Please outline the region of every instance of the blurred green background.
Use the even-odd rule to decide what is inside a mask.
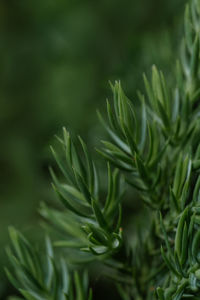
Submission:
[[[5,299],[12,292],[3,271],[3,267],[6,263],[4,248],[8,241],[7,227],[11,224],[24,231],[32,227],[33,236],[37,238],[38,226],[38,219],[37,208],[40,201],[53,198],[48,171],[48,165],[54,163],[49,150],[49,145],[54,143],[54,135],[61,131],[62,126],[73,128],[74,132],[82,135],[90,145],[96,144],[101,137],[102,132],[96,116],[96,108],[104,111],[106,98],[111,96],[108,81],[120,79],[125,90],[130,98],[137,104],[136,89],[143,89],[142,76],[143,71],[150,73],[151,65],[155,64],[168,74],[168,83],[172,79],[171,70],[178,55],[178,49],[182,32],[182,20],[185,0],[170,0],[166,1],[154,0],[102,0],[98,1],[80,0],[42,0],[1,0],[0,5],[0,119],[1,128],[0,167],[0,224],[1,228],[0,243],[0,299]]]

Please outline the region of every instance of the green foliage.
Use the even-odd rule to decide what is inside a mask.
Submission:
[[[115,252],[121,247],[122,241],[122,236],[120,228],[121,220],[121,203],[123,182],[116,168],[112,173],[109,163],[108,166],[108,190],[105,203],[101,203],[99,196],[99,179],[95,165],[90,156],[86,146],[82,139],[79,136],[79,142],[82,152],[79,153],[68,132],[63,128],[63,139],[58,138],[64,151],[65,160],[63,162],[60,156],[51,148],[56,161],[60,169],[64,176],[67,183],[60,182],[52,169],[50,169],[53,180],[53,187],[64,207],[74,214],[68,214],[67,219],[61,222],[62,217],[65,217],[66,212],[62,213],[60,217],[53,217],[56,211],[48,208],[43,204],[41,211],[42,215],[57,226],[61,226],[66,233],[72,235],[74,241],[57,241],[56,246],[66,246],[70,244],[79,248],[82,242],[81,250],[91,253],[93,255],[110,255]],[[76,226],[78,221],[78,227],[75,231]],[[82,229],[80,231],[80,224]]]
[[[89,145],[96,143],[96,129],[101,130],[96,117],[95,110],[106,96],[109,90],[108,79],[120,78],[126,85],[126,91],[133,94],[136,88],[141,87],[140,70],[146,70],[153,60],[165,69],[171,68],[168,63],[173,54],[173,41],[179,28],[180,18],[185,0],[169,0],[162,4],[157,0],[136,0],[130,4],[130,0],[118,1],[113,0],[103,1],[78,0],[74,1],[50,1],[2,0],[0,4],[0,33],[1,41],[0,56],[1,64],[0,103],[1,140],[0,157],[1,179],[0,224],[1,229],[0,242],[0,266],[5,264],[4,244],[8,242],[7,226],[11,223],[23,230],[27,225],[34,228],[35,238],[38,239],[37,222],[38,217],[35,213],[35,208],[42,199],[53,199],[49,182],[49,175],[46,167],[54,163],[48,146],[51,141],[54,132],[58,132],[62,126],[69,126],[82,135]],[[4,275],[3,268],[0,268],[0,298],[6,298],[6,292],[10,292],[7,280]],[[159,46],[159,56],[156,50]]]
[[[150,81],[144,74],[145,95],[138,93],[141,104],[139,108],[134,106],[125,94],[119,81],[112,85],[113,102],[107,101],[107,123],[99,112],[99,117],[111,140],[102,142],[104,147],[97,150],[107,162],[107,193],[101,193],[102,174],[98,174],[97,168],[83,140],[79,136],[76,142],[72,141],[71,135],[63,128],[63,138],[57,137],[63,151],[51,150],[60,171],[57,176],[57,170],[50,169],[54,189],[63,207],[52,208],[42,203],[40,210],[41,215],[62,237],[54,242],[55,246],[64,248],[66,250],[73,249],[73,254],[67,258],[70,263],[82,263],[87,268],[86,262],[97,261],[103,266],[104,273],[112,279],[122,299],[127,300],[157,299],[162,300],[200,299],[200,146],[199,142],[200,130],[199,100],[200,94],[199,36],[200,22],[200,0],[193,0],[186,6],[185,19],[185,37],[182,42],[181,51],[181,60],[177,61],[173,86],[169,85],[163,73],[153,66]],[[8,277],[26,299],[91,299],[92,295],[88,290],[85,279],[82,284],[79,275],[75,271],[74,284],[70,281],[63,259],[61,265],[53,258],[53,251],[48,238],[45,254],[46,264],[21,234],[12,229],[10,231],[13,249],[7,252],[14,269],[14,275],[7,270]],[[139,229],[134,242],[122,232],[122,218],[124,191],[131,187],[150,212],[149,227]]]
[[[85,273],[82,279],[78,273],[79,272],[74,272],[74,276],[72,280],[69,276],[68,270],[64,259],[59,259],[60,261],[59,266],[56,265],[52,246],[50,240],[46,237],[46,250],[41,257],[39,250],[35,249],[21,234],[14,229],[10,227],[10,236],[12,244],[12,249],[8,248],[7,253],[13,268],[14,273],[6,269],[7,276],[12,283],[27,300],[43,300],[41,299],[52,300],[92,300],[92,294],[91,289],[88,294],[88,285],[87,274]],[[75,287],[75,293],[73,292]]]

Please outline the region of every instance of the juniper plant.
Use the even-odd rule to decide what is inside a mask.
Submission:
[[[144,74],[145,95],[138,91],[140,103],[139,113],[125,94],[119,81],[112,85],[113,102],[107,101],[107,121],[98,113],[100,119],[110,137],[110,141],[103,141],[103,146],[98,151],[107,162],[107,194],[104,200],[100,191],[100,181],[97,168],[83,140],[78,136],[78,143],[73,141],[69,133],[63,128],[63,137],[58,139],[63,150],[63,155],[52,148],[52,152],[63,176],[57,175],[54,169],[50,169],[53,181],[53,187],[63,205],[63,209],[49,208],[46,204],[41,204],[40,213],[60,234],[61,238],[54,242],[55,246],[73,250],[72,261],[84,264],[86,270],[88,261],[98,261],[106,267],[122,299],[127,300],[157,299],[162,300],[200,299],[200,146],[199,142],[200,130],[199,114],[200,84],[200,56],[199,43],[200,21],[200,0],[192,0],[185,8],[185,33],[181,47],[181,57],[177,62],[174,82],[173,86],[169,86],[162,72],[153,65],[151,81]],[[77,272],[69,279],[65,261],[65,251],[60,265],[55,262],[51,242],[47,238],[43,260],[25,238],[12,227],[10,233],[13,248],[6,250],[15,272],[6,270],[8,277],[25,298],[29,300],[54,299],[92,299],[92,292],[87,289],[87,276],[83,274],[83,280]],[[151,213],[150,224],[146,230],[145,238],[138,235],[137,243],[133,244],[125,238],[121,228],[124,192],[129,186],[137,192],[138,196]]]

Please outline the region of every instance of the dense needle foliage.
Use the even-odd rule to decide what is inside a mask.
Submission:
[[[84,264],[86,270],[89,262],[98,261],[105,266],[105,274],[113,280],[122,300],[157,299],[161,300],[200,299],[200,178],[199,174],[200,162],[200,149],[199,138],[200,134],[199,111],[200,85],[200,55],[199,43],[200,21],[200,0],[192,0],[187,6],[185,12],[185,35],[181,47],[181,58],[176,64],[176,73],[173,87],[169,87],[162,72],[153,66],[150,81],[144,74],[145,95],[138,91],[141,106],[136,109],[124,92],[119,81],[111,85],[113,100],[107,102],[107,120],[98,112],[99,118],[110,137],[110,141],[103,141],[103,147],[97,150],[107,162],[107,192],[104,197],[100,191],[102,179],[86,145],[80,137],[74,140],[64,127],[63,137],[58,139],[62,150],[51,149],[60,171],[50,169],[54,189],[63,205],[62,209],[50,207],[42,203],[40,213],[47,222],[60,233],[58,239],[54,242],[54,246],[64,248],[62,258],[54,259],[53,250],[49,238],[46,239],[46,251],[42,255],[19,233],[10,227],[12,246],[6,250],[14,271],[6,268],[7,275],[13,284],[21,293],[25,299],[32,300],[53,299],[57,300],[72,299],[83,300],[92,299],[92,291],[88,287],[87,273],[80,274],[76,271],[70,278],[65,261],[65,254],[69,255],[72,263]],[[125,236],[121,227],[123,216],[123,199],[126,195],[125,191],[129,187],[133,188],[150,212],[149,226],[145,230],[145,235],[139,232],[133,245]]]

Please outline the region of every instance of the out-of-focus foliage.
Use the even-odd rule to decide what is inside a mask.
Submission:
[[[174,41],[179,35],[179,17],[182,13],[185,0],[169,1],[162,3],[158,0],[116,1],[27,1],[1,0],[0,5],[0,59],[1,63],[0,74],[0,102],[1,148],[0,152],[1,182],[0,222],[1,228],[0,246],[4,245],[7,239],[7,225],[14,224],[21,228],[31,227],[37,219],[36,208],[39,201],[53,198],[50,189],[47,167],[51,161],[50,151],[47,146],[53,136],[63,125],[72,127],[79,132],[92,144],[95,138],[94,131],[100,131],[95,112],[96,107],[100,107],[108,92],[108,79],[113,80],[120,78],[128,94],[134,97],[136,89],[141,88],[141,70],[147,70],[151,64],[156,63],[164,70],[170,68],[169,62],[173,63],[175,50]],[[0,263],[4,261],[2,249],[0,255]],[[4,282],[2,278],[1,284],[4,291]],[[33,239],[36,238],[33,232]]]
[[[59,268],[56,264],[52,245],[50,240],[46,237],[46,248],[43,255],[40,254],[40,250],[36,249],[19,233],[14,228],[10,228],[9,230],[12,243],[12,249],[7,248],[7,253],[12,264],[13,269],[11,273],[7,268],[6,270],[7,276],[15,287],[15,288],[20,290],[20,292],[25,299],[32,300],[86,300],[92,300],[92,289],[88,290],[88,277],[86,271],[81,278],[77,271],[74,273],[73,280],[70,276],[64,259],[60,258],[59,261]]]

